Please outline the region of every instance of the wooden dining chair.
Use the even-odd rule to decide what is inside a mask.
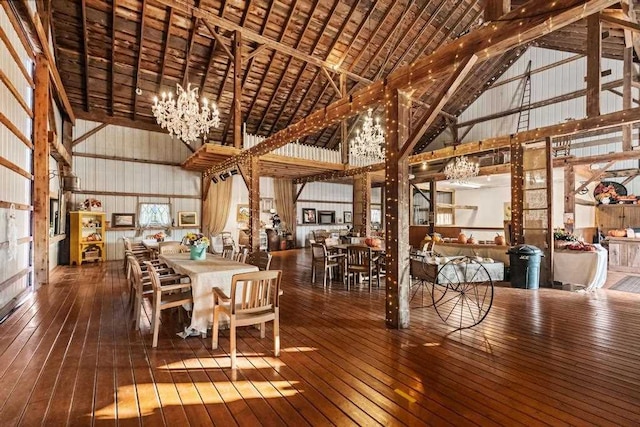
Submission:
[[[168,241],[164,242],[158,242],[158,254],[176,254],[186,252],[185,248],[180,242],[176,241]]]
[[[223,245],[222,257],[225,258],[230,259],[234,259],[234,257],[235,249],[233,245],[229,245],[225,244],[226,245]]]
[[[123,236],[123,244],[125,253],[123,266],[126,273],[127,280],[130,278],[130,268],[129,268],[126,254],[129,252],[133,254],[137,258],[140,263],[146,260],[150,260],[152,257],[151,253],[145,246],[138,242],[132,243],[129,238]]]
[[[347,289],[349,289],[351,279],[353,279],[354,284],[365,275],[365,276],[369,283],[369,293],[372,289],[373,276],[375,272],[378,288],[380,285],[380,274],[375,255],[370,247],[355,245],[351,245],[347,247],[347,266],[346,270],[347,280]]]
[[[314,243],[311,245],[312,251],[312,265],[311,267],[312,283],[315,283],[316,279],[316,275],[319,269],[322,270],[323,276],[323,287],[326,288],[327,284],[327,275],[329,278],[330,283],[333,278],[333,270],[336,269],[343,268],[346,255],[344,254],[329,254],[326,246],[321,243]]]
[[[183,305],[188,303],[193,304],[193,300],[190,282],[186,282],[182,279],[179,283],[167,284],[163,284],[157,270],[152,263],[146,261],[153,293],[152,304],[152,328],[153,334],[152,347],[157,347],[161,311]]]
[[[248,247],[243,247],[239,249],[239,251],[234,254],[233,257],[234,260],[243,263],[245,263],[249,252]]]
[[[147,264],[139,264],[136,258],[130,255],[129,262],[131,266],[131,279],[130,300],[132,304],[134,324],[137,331],[140,327],[140,316],[144,297],[152,295],[152,287]],[[157,260],[151,260],[146,262],[152,264],[160,278],[161,283],[166,284],[172,284],[188,280],[188,276],[181,275],[176,273],[170,268]]]
[[[272,258],[271,254],[265,251],[260,251],[256,252],[249,253],[246,259],[246,263],[256,266],[262,271],[269,270]]]
[[[213,287],[213,298],[214,306],[212,336],[212,349],[218,349],[220,316],[225,313],[229,318],[231,368],[236,369],[236,329],[243,326],[260,325],[260,337],[265,338],[265,323],[273,320],[274,355],[278,358],[280,350],[279,317],[279,307],[281,276],[281,270],[261,271],[233,275],[230,295],[228,296],[218,287]]]

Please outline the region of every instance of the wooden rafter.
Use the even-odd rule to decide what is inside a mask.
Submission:
[[[79,144],[95,134],[109,125],[108,123],[102,123],[88,131],[79,137],[72,141],[72,147],[76,147]]]
[[[135,122],[137,111],[138,95],[140,80],[140,73],[142,62],[142,56],[145,33],[145,23],[146,21],[145,16],[146,0],[143,0],[142,3],[140,28],[139,35],[137,65],[135,71],[135,83],[132,94],[133,98],[133,119]]]
[[[485,0],[484,17],[485,21],[492,21],[497,19],[509,12],[511,8],[511,0]]]
[[[112,4],[111,25],[111,53],[110,76],[110,106],[111,116],[115,116],[115,102],[114,98],[116,90],[115,89],[115,79],[116,57],[116,32],[117,10],[117,4],[118,0],[113,0]]]
[[[160,73],[158,79],[158,93],[160,93],[162,89],[166,68],[167,50],[170,42],[171,36],[171,29],[173,24],[174,14],[174,9],[171,7],[169,7],[169,19],[168,19],[165,32],[166,34],[162,49],[161,64]]]
[[[250,58],[251,59],[261,53],[267,49],[266,45],[262,44],[260,44],[250,53],[243,59],[247,62]]]
[[[191,27],[187,44],[187,50],[185,54],[185,68],[183,74],[183,78],[182,85],[186,87],[189,80],[190,61],[191,53],[192,48],[195,41],[195,38],[199,24],[199,18],[194,15],[191,19]],[[200,0],[196,0],[196,9],[200,4]]]
[[[184,13],[198,18],[207,20],[212,24],[229,31],[241,30],[246,40],[261,44],[265,44],[271,49],[293,58],[319,66],[323,66],[336,69],[335,65],[319,59],[315,57],[301,52],[285,44],[280,40],[276,41],[255,32],[247,28],[243,28],[239,25],[217,16],[213,13],[203,8],[190,6],[181,1],[175,0],[156,0],[161,3],[179,8]],[[346,73],[351,78],[355,80],[370,83],[370,81],[356,74],[348,72],[337,67],[337,71]]]
[[[89,64],[88,39],[87,23],[86,0],[81,0],[81,14],[83,38],[83,53],[84,77],[85,89],[84,93],[85,97],[85,109],[88,113],[90,110],[90,84],[89,77],[90,79]]]
[[[588,185],[597,180],[604,175],[607,170],[617,162],[615,161],[610,161],[602,167],[596,172],[592,174],[592,175],[588,180],[583,183],[576,189],[573,192],[574,195],[579,193],[586,188]]]
[[[215,40],[225,53],[228,58],[234,58],[234,55],[228,47],[227,47],[225,42],[229,41],[225,39],[219,35],[215,28],[214,28],[205,20],[201,21],[209,31],[209,33],[213,36]],[[226,7],[226,2],[225,5]]]
[[[236,164],[239,157],[251,155],[262,155],[282,146],[289,142],[363,111],[369,106],[382,101],[385,90],[418,87],[449,72],[453,64],[452,58],[469,56],[477,53],[481,61],[502,54],[508,50],[530,41],[547,33],[551,22],[556,30],[613,4],[616,0],[558,0],[538,6],[535,16],[530,14],[529,3],[511,12],[503,19],[489,26],[482,27],[459,38],[457,43],[450,43],[437,49],[431,54],[418,60],[409,66],[400,68],[388,75],[384,82],[375,82],[355,92],[350,99],[336,102],[310,115],[303,120],[273,135],[263,142],[249,149],[237,156],[211,168],[212,172],[228,163]]]
[[[298,73],[293,85],[281,107],[276,119],[274,120],[272,130],[276,129],[279,121],[283,113],[287,107],[293,94],[297,92],[297,88],[309,64],[304,62],[301,69]],[[340,1],[336,1],[324,22],[320,31],[318,31],[318,36],[310,50],[313,53],[318,46],[322,36],[326,30],[330,22],[333,18],[337,7]],[[326,70],[323,66],[322,68],[326,73]],[[288,67],[288,64],[285,68],[285,71]],[[263,117],[266,117],[266,113]]]
[[[602,88],[601,73],[602,40],[601,35],[602,30],[599,13],[587,17],[587,78],[586,101],[586,111],[588,116],[598,116],[600,113],[600,96]]]

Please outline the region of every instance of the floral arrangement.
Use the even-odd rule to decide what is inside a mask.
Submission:
[[[558,228],[554,230],[553,237],[554,235],[554,240],[565,241],[571,242],[572,241],[578,241],[577,237],[573,234],[561,228]]]
[[[185,235],[182,242],[184,245],[193,246],[209,246],[210,242],[208,238],[204,234],[200,233],[192,233],[190,232]]]
[[[80,206],[81,210],[96,211],[101,211],[102,209],[102,204],[100,200],[94,199],[85,199],[85,200]]]
[[[157,233],[152,236],[156,239],[164,239],[166,236],[164,232],[162,231],[161,231]]]

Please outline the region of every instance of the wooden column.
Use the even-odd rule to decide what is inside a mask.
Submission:
[[[541,261],[544,267],[541,271],[546,271],[546,277],[543,275],[540,283],[543,287],[545,282],[547,287],[552,287],[554,278],[553,273],[554,244],[553,231],[553,158],[552,160],[553,153],[552,138],[548,136],[545,140],[545,152],[546,174],[546,185],[547,217],[546,250],[543,248],[545,255]]]
[[[600,115],[601,70],[600,64],[601,58],[602,41],[601,36],[601,21],[598,13],[587,17],[587,81],[586,106],[587,116],[592,117]]]
[[[242,148],[242,113],[241,109],[242,85],[242,38],[240,30],[236,30],[235,33],[233,49],[234,71],[234,91],[233,106],[234,110],[233,115],[233,139],[235,148]]]
[[[49,166],[50,148],[48,140],[48,114],[50,98],[49,93],[49,65],[44,55],[37,55],[35,66],[34,123],[33,140],[34,145],[33,162],[34,177],[33,186],[33,220],[32,224],[34,248],[34,263],[35,280],[34,285],[35,289],[49,281],[49,190]]]
[[[510,147],[511,155],[511,203],[512,207],[511,234],[512,234],[511,245],[523,244],[523,148],[520,142],[512,138]]]
[[[486,21],[492,21],[497,19],[509,12],[511,9],[511,0],[485,0],[484,19]]]
[[[572,222],[565,221],[567,218],[564,219],[564,228],[572,233],[574,227],[575,219],[575,175],[574,168],[571,164],[564,167],[564,214],[571,214],[573,219]]]
[[[410,101],[409,97],[397,90],[385,89],[385,136],[386,140],[385,163],[385,194],[387,201],[385,208],[386,280],[386,298],[385,313],[387,326],[394,328],[408,328],[410,319],[410,312],[409,307],[411,282],[409,275],[409,173],[408,154],[403,148],[409,139]],[[404,155],[399,154],[404,151]]]
[[[428,215],[429,227],[429,234],[431,235],[435,232],[436,218],[437,201],[437,197],[436,182],[434,178],[429,181],[429,187],[430,199]]]
[[[248,177],[249,205],[250,213],[249,226],[250,230],[249,243],[252,252],[257,252],[260,248],[260,171],[259,158],[256,156],[251,156],[248,165]]]
[[[342,164],[346,165],[349,164],[349,154],[348,131],[348,123],[346,119],[341,122],[341,158]],[[340,76],[340,85],[341,97],[345,98],[347,95],[346,74],[342,73]]]
[[[353,200],[353,226],[354,230],[359,231],[363,237],[370,234],[371,228],[370,212],[371,200],[371,179],[370,174],[365,172],[365,173],[355,176],[354,177]]]
[[[626,47],[624,50],[623,65],[623,109],[632,109],[632,94],[633,62],[633,47]],[[632,148],[632,125],[622,125],[622,147],[623,151],[630,151]]]

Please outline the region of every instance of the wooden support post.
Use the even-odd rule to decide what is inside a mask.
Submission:
[[[233,49],[234,71],[234,79],[233,118],[233,139],[235,148],[242,148],[242,103],[241,105],[242,97],[242,40],[241,31],[236,30],[235,33]]]
[[[512,138],[510,146],[511,156],[511,202],[512,208],[511,245],[523,244],[523,148],[521,143],[516,139]]]
[[[49,167],[50,146],[48,140],[48,112],[50,99],[49,94],[50,75],[48,61],[44,55],[36,56],[35,72],[34,123],[33,142],[34,146],[33,163],[34,178],[33,187],[33,219],[32,223],[34,251],[34,265],[35,277],[34,288],[38,289],[41,285],[49,283],[49,179],[48,173]]]
[[[249,243],[252,252],[257,252],[260,248],[260,169],[259,158],[256,156],[251,156],[248,163],[249,187],[249,205],[250,213],[249,226],[250,230]]]
[[[493,21],[501,17],[507,13],[511,10],[511,0],[485,0],[484,17],[484,21]]]
[[[546,176],[546,195],[547,207],[546,211],[547,217],[547,226],[546,241],[547,247],[546,251],[543,249],[546,255],[542,260],[543,266],[542,270],[547,272],[546,277],[543,276],[548,287],[552,287],[554,279],[553,265],[554,251],[553,222],[553,211],[552,207],[553,203],[553,153],[552,138],[548,136],[545,140],[545,154]]]
[[[623,62],[623,109],[632,109],[632,97],[633,59],[633,47],[627,47],[624,49]],[[622,147],[623,151],[630,151],[632,148],[632,125],[624,125],[622,128]]]
[[[407,151],[403,149],[409,140],[410,108],[411,102],[409,96],[395,89],[385,89],[386,128],[385,133],[386,138],[385,169],[386,174],[384,188],[387,201],[385,205],[386,283],[386,298],[385,313],[387,326],[394,328],[409,328],[410,314],[409,304],[410,298],[409,255],[409,182],[408,177],[409,169]],[[400,155],[403,150],[405,155]]]
[[[371,177],[369,173],[367,172],[354,176],[353,199],[353,229],[359,232],[364,236],[369,235],[371,230],[370,212],[371,198]]]
[[[349,164],[349,154],[348,131],[348,124],[345,118],[341,123],[341,158],[342,164],[347,165]],[[347,76],[343,72],[340,76],[340,90],[343,98],[347,97]]]
[[[437,197],[436,180],[432,178],[429,182],[429,188],[430,198],[428,215],[429,227],[429,234],[431,235],[435,232],[435,228],[437,203]]]
[[[592,117],[600,115],[601,70],[601,52],[602,48],[601,29],[601,23],[599,14],[595,13],[587,18],[587,79],[586,106],[587,116]]]
[[[574,227],[575,219],[575,173],[573,165],[564,166],[564,227],[567,231],[572,232]],[[568,217],[570,214],[570,222]]]

